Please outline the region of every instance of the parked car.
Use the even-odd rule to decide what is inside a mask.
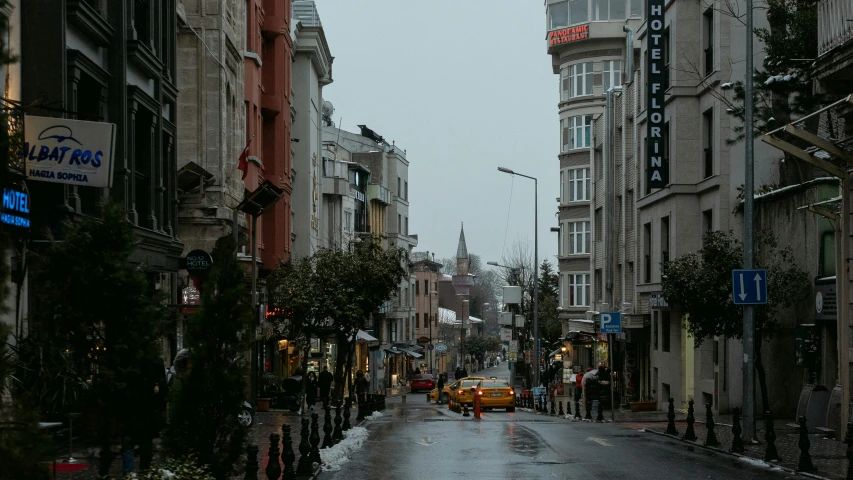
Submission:
[[[431,390],[436,387],[436,382],[434,377],[430,374],[418,374],[413,377],[410,386],[411,392],[415,393],[422,390]]]

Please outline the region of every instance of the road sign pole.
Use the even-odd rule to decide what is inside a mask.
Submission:
[[[614,390],[615,386],[614,373],[613,350],[613,344],[612,344],[614,337],[612,334],[608,334],[608,362],[610,366],[610,376],[609,381],[610,385],[611,409],[611,421],[615,423],[615,413]]]
[[[752,269],[754,265],[753,236],[754,170],[753,149],[754,145],[753,124],[753,81],[754,63],[753,40],[754,36],[753,27],[753,0],[746,0],[746,56],[744,131],[745,135],[744,221],[744,269]],[[748,443],[754,440],[754,329],[754,307],[748,304],[743,311],[743,437]]]

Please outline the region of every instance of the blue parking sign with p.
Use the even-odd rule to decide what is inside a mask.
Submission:
[[[602,312],[599,314],[600,320],[600,333],[605,334],[617,334],[622,332],[621,312]]]

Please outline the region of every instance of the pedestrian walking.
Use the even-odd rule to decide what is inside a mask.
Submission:
[[[333,375],[328,371],[328,367],[324,366],[322,371],[319,375],[318,380],[320,392],[320,397],[322,402],[328,402],[330,395],[331,388],[333,381]]]
[[[310,410],[314,410],[314,404],[316,403],[318,387],[317,377],[313,371],[308,373],[306,388],[306,402],[307,406]]]
[[[356,397],[359,403],[366,402],[366,397],[368,389],[368,382],[361,370],[358,370],[356,374],[355,388],[356,390]]]
[[[445,375],[443,374],[439,374],[438,377],[438,381],[437,386],[438,394],[437,403],[441,405],[443,398],[442,400],[443,389],[445,382]]]

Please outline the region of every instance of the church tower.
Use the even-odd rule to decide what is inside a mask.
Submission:
[[[473,284],[473,276],[469,274],[470,260],[467,249],[464,233],[464,225],[463,223],[460,233],[456,259],[457,264],[456,273],[452,278],[452,282],[456,295],[456,317],[461,323],[461,340],[464,341],[470,330],[469,314],[470,308],[469,302],[470,294],[470,290]]]

